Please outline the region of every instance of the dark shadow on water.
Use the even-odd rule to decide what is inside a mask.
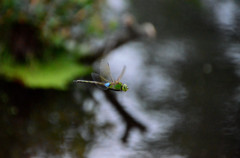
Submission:
[[[0,157],[26,157],[42,153],[52,155],[60,155],[67,151],[71,152],[72,156],[83,156],[86,149],[86,144],[94,139],[94,131],[96,126],[94,122],[94,116],[93,111],[83,111],[82,104],[86,96],[90,96],[88,91],[84,91],[83,99],[76,103],[71,92],[67,91],[36,89],[28,89],[17,83],[8,82],[1,80],[0,85],[1,89],[0,90],[0,124],[1,128],[0,133],[0,137],[1,141],[0,146]]]
[[[191,2],[182,0],[180,1],[162,1],[152,0],[150,1],[135,1],[132,6],[135,10],[138,17],[142,20],[150,19],[150,21],[157,25],[160,43],[165,40],[187,41],[188,47],[184,51],[184,60],[172,63],[170,67],[166,65],[165,72],[172,77],[175,82],[180,84],[186,91],[185,99],[177,101],[170,97],[166,100],[157,102],[152,106],[154,110],[160,110],[166,109],[179,112],[181,117],[169,131],[163,135],[161,135],[161,139],[157,139],[152,141],[146,139],[144,150],[145,152],[142,157],[164,157],[170,155],[180,155],[192,158],[235,158],[240,157],[240,119],[239,115],[240,109],[238,89],[240,81],[237,73],[240,67],[228,57],[227,53],[233,43],[238,45],[239,41],[234,38],[219,27],[216,22],[216,17],[214,17],[213,10],[209,10],[201,1],[197,1]],[[145,47],[150,50],[151,57],[157,55],[157,53],[167,53],[156,50],[154,51],[147,46]],[[150,57],[148,62],[162,67],[163,63],[158,63]],[[235,53],[239,54],[240,50],[238,48]],[[239,31],[234,30],[237,37]],[[166,57],[166,61],[172,61]],[[169,95],[174,94],[173,90]],[[177,54],[177,48],[175,53]]]

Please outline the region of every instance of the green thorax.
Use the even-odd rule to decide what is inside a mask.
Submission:
[[[122,85],[124,85],[120,82],[117,83],[113,84],[112,84],[108,87],[111,89],[115,89],[113,90],[121,91],[122,89]]]

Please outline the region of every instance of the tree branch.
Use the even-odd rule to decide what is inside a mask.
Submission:
[[[118,112],[120,114],[126,125],[126,128],[124,133],[122,137],[122,141],[125,143],[127,142],[129,135],[130,131],[135,128],[140,130],[141,132],[145,132],[147,130],[146,126],[141,123],[131,116],[122,106],[118,101],[116,98],[116,97],[112,92],[108,91],[104,91],[105,93],[105,95],[110,102],[111,102],[113,106]]]
[[[79,62],[84,63],[92,63],[98,59],[109,54],[112,50],[116,49],[125,44],[132,41],[142,38],[153,38],[156,36],[156,32],[154,27],[151,23],[146,23],[142,25],[138,25],[134,20],[134,18],[130,15],[128,15],[124,17],[123,22],[123,28],[121,29],[112,36],[106,40],[104,44],[97,48],[96,48],[89,53],[90,55],[83,57],[79,60]],[[126,125],[124,134],[123,135],[121,140],[125,143],[128,141],[129,134],[134,127],[142,132],[144,132],[147,130],[146,126],[141,123],[131,116],[123,107],[118,101],[115,95],[110,91],[104,91],[106,98],[111,102],[113,106],[121,116]]]
[[[78,61],[82,63],[85,62],[91,63],[100,58],[107,55],[113,50],[129,42],[142,38],[154,38],[156,35],[156,31],[154,27],[151,23],[147,23],[140,25],[136,24],[133,17],[130,15],[128,15],[124,17],[123,22],[123,28],[119,29],[115,34],[106,40],[104,44],[98,47],[93,49],[89,54],[84,57],[83,57]]]

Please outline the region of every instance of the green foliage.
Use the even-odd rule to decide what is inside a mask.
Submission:
[[[25,0],[21,1],[13,0],[3,0],[0,4],[1,13],[0,22],[6,26],[6,24],[11,25],[11,22],[15,22],[19,21],[23,22],[31,23],[40,27],[43,35],[48,39],[53,35],[58,34],[64,37],[71,37],[75,34],[71,34],[72,27],[76,27],[82,30],[82,31],[86,30],[90,27],[94,27],[97,31],[102,24],[101,20],[100,14],[101,16],[100,2],[104,2],[100,0],[92,1],[94,0],[71,0],[55,1],[51,1],[43,0],[45,1],[35,0],[30,1]],[[89,36],[91,34],[85,34],[85,36]],[[95,20],[99,21],[96,24]]]
[[[46,88],[65,89],[67,86],[67,84],[72,82],[72,79],[78,76],[83,76],[90,73],[91,71],[91,67],[87,67],[76,63],[73,58],[67,56],[62,55],[62,56],[55,58],[55,59],[44,62],[33,60],[32,60],[30,64],[26,65],[20,64],[14,62],[10,58],[6,60],[1,61],[1,64],[0,75],[3,75],[10,80],[14,80],[22,82],[24,85],[29,87],[36,88]]]
[[[80,55],[88,53],[89,49],[82,48],[82,46],[89,45],[89,40],[98,36],[102,36],[105,30],[102,18],[101,9],[104,0],[63,0],[59,1],[39,0],[24,0],[20,1],[16,0],[2,0],[0,3],[0,59],[1,66],[0,71],[0,75],[10,80],[18,80],[28,87],[37,88],[51,88],[64,89],[69,82],[75,77],[85,75],[90,72],[91,69],[77,63],[76,54]],[[23,60],[28,60],[29,63],[24,65],[14,61]],[[40,61],[38,60],[44,57],[44,60]],[[68,43],[74,43],[71,45]]]

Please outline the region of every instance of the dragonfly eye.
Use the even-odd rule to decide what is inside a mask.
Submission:
[[[123,83],[122,90],[126,92],[128,89],[128,87],[125,83],[124,85]]]

